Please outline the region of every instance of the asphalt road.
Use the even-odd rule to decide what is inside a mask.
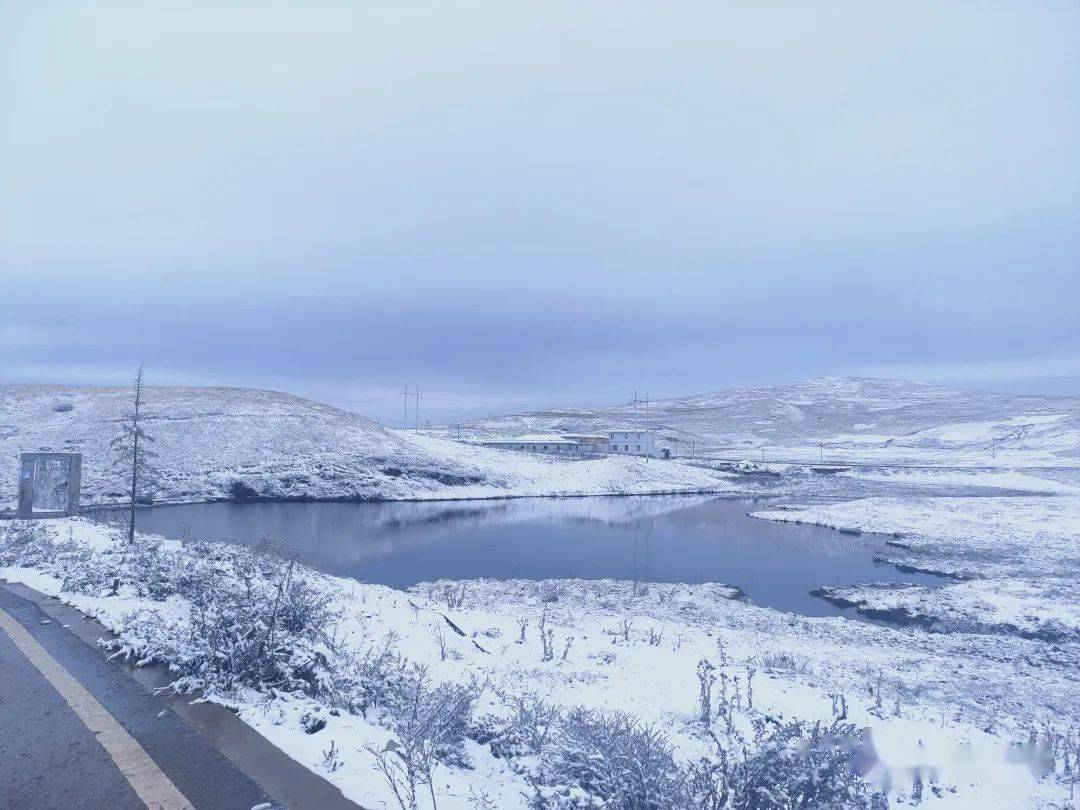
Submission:
[[[0,806],[29,810],[63,808],[104,808],[124,810],[147,807],[106,750],[52,683],[34,665],[6,631],[0,627]],[[38,605],[0,588],[0,608],[15,620],[116,719],[195,809],[247,810],[263,803],[276,806],[264,789],[231,763],[207,736],[183,721],[160,699],[62,625],[51,619]]]

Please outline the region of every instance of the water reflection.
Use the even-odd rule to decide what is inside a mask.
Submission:
[[[204,504],[154,508],[140,512],[140,529],[179,539],[186,526],[194,538],[232,538],[248,544],[267,534],[296,548],[305,562],[327,572],[399,587],[434,578],[612,578],[680,582],[715,581],[740,586],[755,603],[809,615],[833,615],[842,611],[807,594],[814,586],[883,581],[941,583],[937,577],[902,573],[873,562],[874,553],[883,547],[884,537],[847,535],[820,527],[773,523],[748,518],[745,513],[766,504],[764,499],[728,499],[709,496],[658,496],[654,497],[537,499],[444,502]]]

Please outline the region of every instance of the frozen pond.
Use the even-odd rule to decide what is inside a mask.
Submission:
[[[437,502],[295,503],[221,503],[155,507],[138,512],[138,529],[176,538],[230,538],[251,544],[266,534],[298,550],[304,562],[329,573],[399,587],[440,578],[608,578],[680,582],[714,581],[738,586],[757,604],[807,615],[838,615],[846,612],[808,594],[820,585],[848,585],[871,582],[912,582],[935,585],[945,581],[935,576],[903,573],[872,559],[888,538],[871,535],[852,536],[821,527],[778,523],[747,518],[746,513],[776,501],[702,496],[649,496],[645,497],[562,498]]]

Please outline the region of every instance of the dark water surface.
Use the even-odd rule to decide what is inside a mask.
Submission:
[[[741,587],[754,603],[806,615],[850,615],[808,593],[817,586],[886,582],[944,583],[938,576],[905,573],[873,561],[874,553],[883,548],[886,537],[874,535],[851,536],[823,527],[768,522],[747,517],[746,512],[766,508],[776,500],[719,498],[708,496],[645,496],[596,498],[543,498],[482,501],[361,503],[221,503],[154,507],[138,512],[139,529],[173,538],[232,539],[251,544],[266,534],[298,550],[304,562],[329,573],[399,587],[440,578],[611,578],[694,583],[711,580]]]

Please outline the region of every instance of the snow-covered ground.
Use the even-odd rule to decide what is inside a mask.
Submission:
[[[582,495],[729,490],[724,475],[680,464],[619,457],[577,460],[468,446],[454,441],[389,430],[359,415],[285,394],[248,389],[151,387],[144,391],[145,429],[152,437],[159,480],[146,494],[156,502],[263,499],[288,500],[446,499],[540,495]],[[125,496],[124,472],[112,466],[108,442],[120,432],[119,424],[130,407],[131,391],[123,388],[0,385],[0,456],[15,459],[20,451],[77,451],[83,453],[82,504],[121,502]],[[0,465],[0,510],[15,508],[17,464]]]
[[[771,520],[811,523],[845,530],[894,534],[882,558],[893,564],[950,575],[965,580],[931,591],[918,586],[897,587],[869,584],[827,589],[828,598],[872,615],[886,615],[944,630],[960,628],[975,632],[1032,635],[1056,640],[1080,636],[1080,496],[1052,497],[910,498],[882,497],[754,512],[753,516]]]
[[[948,487],[978,487],[1041,494],[1057,494],[1080,495],[1080,470],[1069,469],[1036,471],[959,469],[858,467],[836,474],[841,477],[854,478],[862,481],[930,488],[938,490]]]
[[[861,623],[845,618],[803,618],[744,603],[736,590],[722,585],[645,584],[615,581],[480,581],[424,583],[406,592],[301,570],[297,573],[314,592],[328,594],[336,617],[326,629],[333,642],[315,650],[332,663],[351,656],[370,663],[382,650],[424,666],[430,682],[473,686],[476,703],[459,752],[434,768],[432,781],[439,808],[514,808],[545,795],[549,807],[601,807],[577,785],[550,782],[581,771],[563,767],[579,753],[560,729],[575,707],[628,714],[664,735],[680,768],[716,760],[719,744],[734,759],[756,750],[755,724],[765,729],[794,718],[830,722],[842,716],[860,730],[856,758],[866,779],[889,794],[891,804],[965,808],[1069,807],[1062,747],[1080,718],[1080,643],[963,632],[935,633]],[[243,567],[226,565],[220,552],[199,559],[197,547],[140,538],[136,550],[126,549],[112,529],[79,519],[38,522],[40,535],[14,546],[14,522],[0,538],[0,557],[34,564],[0,568],[0,576],[57,596],[105,622],[137,656],[168,648],[156,636],[188,639],[201,614],[176,592],[154,599],[139,591],[172,565],[187,575],[202,570],[227,578]],[[336,690],[242,688],[214,697],[236,706],[242,718],[293,757],[341,787],[346,795],[370,808],[399,806],[377,768],[377,753],[404,741],[402,727],[388,706],[349,700]],[[1073,503],[1054,509],[1047,500],[1024,533],[1028,541],[1064,537]],[[861,528],[899,510],[884,502],[857,508]],[[529,714],[530,696],[564,708],[548,737],[542,707]],[[951,508],[922,507],[960,537],[964,521],[947,522]],[[701,721],[701,661],[711,702],[708,722]],[[367,694],[375,688],[369,665],[364,679],[346,681]],[[154,576],[125,579],[123,572],[136,561]],[[994,515],[1012,515],[1004,499],[986,499]],[[116,569],[122,573],[119,589],[109,584]],[[1028,550],[1041,560],[1061,555]],[[1001,535],[1025,523],[1015,517]],[[92,572],[107,572],[99,589]],[[424,788],[419,806],[431,806]]]
[[[964,578],[1023,576],[1034,578],[1080,575],[1080,497],[1068,496],[1051,497],[1017,496],[1013,497],[875,497],[835,503],[797,506],[754,512],[752,516],[771,520],[810,523],[841,529],[897,535],[888,555],[889,561]]]
[[[863,614],[897,622],[914,623],[939,631],[1017,635],[1054,641],[1080,639],[1080,586],[1075,578],[1043,578],[1034,582],[1026,579],[999,579],[966,581],[940,588],[930,589],[920,585],[879,583],[840,587],[822,587],[816,592],[841,606],[854,606]]]
[[[658,443],[682,456],[707,454],[758,459],[764,449],[767,460],[813,463],[819,460],[886,464],[1004,466],[1047,465],[1080,466],[1080,398],[1035,396],[960,390],[944,386],[901,380],[828,377],[793,384],[722,390],[699,395],[659,399],[649,404],[648,425],[657,432]],[[473,420],[454,426],[453,433],[476,438],[538,432],[596,432],[647,423],[644,409],[626,405],[604,408],[570,408]]]

